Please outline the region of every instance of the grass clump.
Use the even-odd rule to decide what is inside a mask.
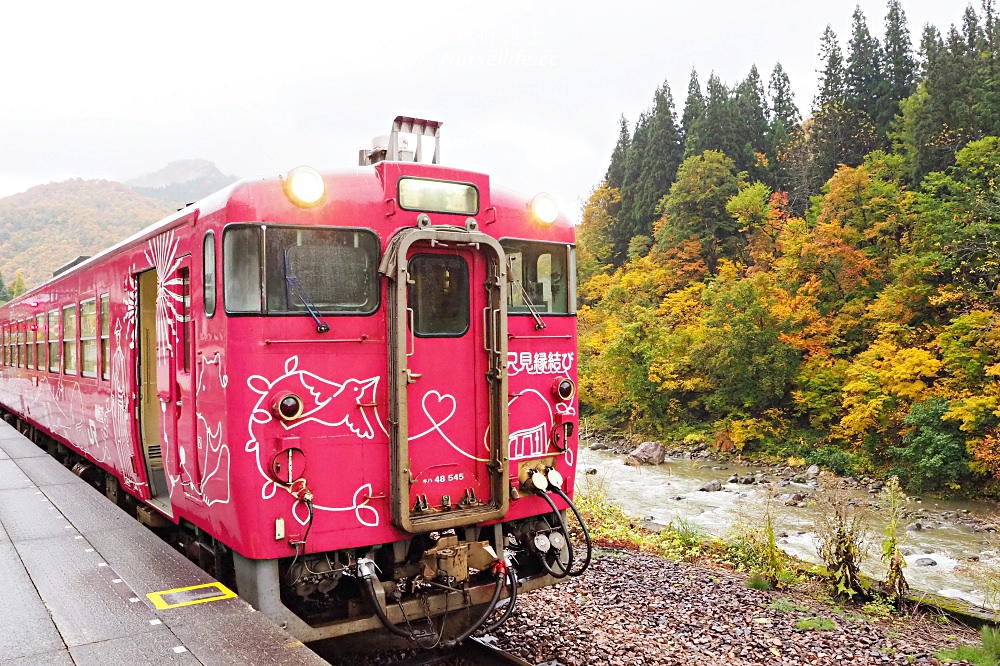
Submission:
[[[787,555],[778,547],[775,528],[776,518],[773,487],[766,494],[764,504],[751,515],[742,516],[734,525],[732,534],[725,545],[721,559],[733,566],[736,570],[748,572],[757,577],[765,579],[768,583],[767,587],[758,587],[748,582],[748,586],[760,589],[769,589],[788,586],[799,580],[787,561]]]
[[[796,623],[796,629],[803,631],[833,631],[836,627],[832,620],[826,617],[814,616],[815,617],[801,618]]]
[[[937,655],[939,659],[948,660],[965,660],[977,666],[1000,666],[1000,629],[984,626],[981,630],[981,646],[959,645],[952,649],[940,651]]]
[[[768,609],[784,613],[789,612],[793,612],[796,608],[791,601],[781,596],[780,598],[776,599],[767,606]]]

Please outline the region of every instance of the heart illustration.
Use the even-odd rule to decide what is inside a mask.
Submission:
[[[422,408],[431,425],[434,429],[438,428],[449,421],[453,417],[457,409],[456,399],[451,394],[442,394],[435,390],[430,390],[422,397]]]

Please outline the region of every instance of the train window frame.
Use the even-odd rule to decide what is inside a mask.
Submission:
[[[110,297],[109,293],[104,293],[99,295],[98,317],[99,334],[100,340],[99,350],[100,358],[99,362],[101,379],[106,380],[110,380]]]
[[[78,343],[79,323],[78,307],[76,303],[62,307],[61,331],[62,353],[62,373],[68,375],[77,375],[79,366],[79,347]],[[72,335],[72,339],[68,339],[68,333]]]
[[[22,319],[17,322],[17,329],[16,342],[18,350],[18,368],[25,368],[27,364],[25,339],[26,341],[25,323]]]
[[[98,374],[97,342],[98,334],[97,309],[97,299],[93,297],[80,302],[79,307],[78,324],[80,345],[79,350],[79,366],[80,376],[90,378],[97,378]],[[92,353],[92,369],[88,369],[88,348]],[[91,330],[87,331],[88,323]],[[92,335],[85,335],[88,331]]]
[[[465,336],[471,328],[472,308],[471,282],[472,276],[472,268],[465,256],[454,254],[432,253],[415,253],[407,259],[407,280],[412,282],[407,288],[407,310],[413,313],[411,331],[416,338],[460,338]],[[427,323],[448,321],[442,318],[422,319],[417,313],[425,308],[417,308],[414,299],[417,295],[421,281],[420,275],[416,275],[415,265],[426,260],[443,260],[459,260],[461,269],[461,276],[464,280],[464,303],[464,326],[460,328],[451,328],[443,330],[432,330],[428,328]],[[455,304],[462,302],[451,298],[445,298],[443,302]],[[455,322],[463,323],[456,317]]]
[[[202,264],[203,270],[203,313],[206,318],[213,318],[217,308],[217,294],[218,264],[216,252],[215,231],[207,231],[203,240]],[[211,271],[208,269],[211,262]]]
[[[38,371],[44,371],[46,367],[46,350],[47,346],[46,333],[46,314],[42,312],[36,315],[34,319],[35,323],[35,369]]]
[[[482,198],[478,186],[470,182],[410,176],[401,176],[397,181],[397,197],[400,209],[408,211],[446,214],[468,216],[474,216],[479,214],[482,204]],[[409,193],[405,191],[408,181],[415,184],[424,183],[447,186],[459,186],[467,188],[474,192],[475,208],[467,207],[423,206],[417,201],[408,200]]]
[[[191,341],[192,333],[191,310],[191,269],[186,265],[177,270],[181,285],[181,314],[179,326],[177,327],[178,341],[181,351],[181,365],[180,370],[184,373],[191,373]]]
[[[57,373],[60,371],[61,347],[61,343],[59,335],[61,318],[61,310],[57,308],[47,312],[47,320],[48,366],[48,371],[52,373]]]
[[[25,321],[25,331],[26,369],[35,369],[36,343],[36,339],[35,318],[32,316]]]
[[[507,257],[508,247],[505,243],[527,243],[550,246],[554,248],[563,248],[566,254],[565,258],[566,306],[566,311],[549,311],[538,308],[539,303],[534,303],[536,313],[548,317],[576,317],[578,308],[578,297],[577,290],[575,245],[569,243],[518,237],[503,237],[498,239]],[[517,310],[511,301],[511,293],[508,289],[508,316],[533,316],[531,309],[526,306]],[[508,286],[511,282],[511,275],[508,274]]]
[[[361,234],[368,237],[371,242],[369,262],[372,291],[372,304],[370,309],[338,309],[316,308],[315,312],[324,316],[337,317],[365,317],[374,315],[380,310],[382,295],[378,269],[382,249],[380,236],[370,228],[350,226],[284,224],[261,222],[248,223],[244,222],[227,225],[223,230],[223,251],[221,273],[224,312],[229,316],[306,317],[311,316],[307,308],[292,311],[277,308],[269,304],[268,291],[268,229],[277,229],[282,231],[297,230],[316,232],[335,232],[349,234]],[[226,240],[231,232],[248,228],[257,228],[257,244],[259,260],[259,284],[261,291],[260,310],[235,310],[229,307],[228,288],[229,263],[226,257]]]
[[[238,223],[229,225],[223,229],[222,248],[222,288],[224,309],[227,315],[263,315],[263,253],[263,225],[259,223]],[[236,299],[236,294],[231,294],[229,288],[231,283],[228,274],[232,263],[227,260],[227,241],[238,233],[247,230],[254,230],[257,242],[257,309],[237,309],[231,305]],[[248,287],[245,295],[248,304],[249,302],[250,288]]]

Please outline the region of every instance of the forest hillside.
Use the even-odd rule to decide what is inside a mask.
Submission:
[[[37,186],[17,195],[0,199],[0,273],[12,289],[21,277],[18,293],[50,278],[53,270],[80,255],[92,255],[122,240],[138,230],[173,212],[177,207],[170,203],[139,194],[119,182],[74,179],[67,181]]]
[[[800,114],[781,64],[775,65],[766,83],[756,68],[734,86],[693,70],[678,114],[670,84],[664,81],[635,123],[620,119],[620,135],[605,176],[585,205],[579,232],[581,393],[585,418],[598,425],[633,428],[666,439],[728,451],[809,461],[842,472],[899,476],[910,489],[1000,496],[1000,143],[1000,24],[992,0],[966,9],[946,31],[929,25],[913,40],[900,1],[890,0],[883,29],[870,27],[860,9],[854,12],[852,34],[843,41],[828,28],[817,45],[824,64],[808,114]]]

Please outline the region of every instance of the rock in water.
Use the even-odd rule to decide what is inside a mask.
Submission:
[[[913,566],[917,567],[936,566],[937,562],[933,558],[927,557],[923,557],[915,560]]]
[[[722,490],[722,483],[718,480],[713,480],[699,488],[699,491],[708,492],[714,492]]]
[[[647,441],[641,444],[628,454],[628,458],[639,464],[647,464],[658,465],[662,463],[666,456],[666,450],[664,446],[658,442]]]

